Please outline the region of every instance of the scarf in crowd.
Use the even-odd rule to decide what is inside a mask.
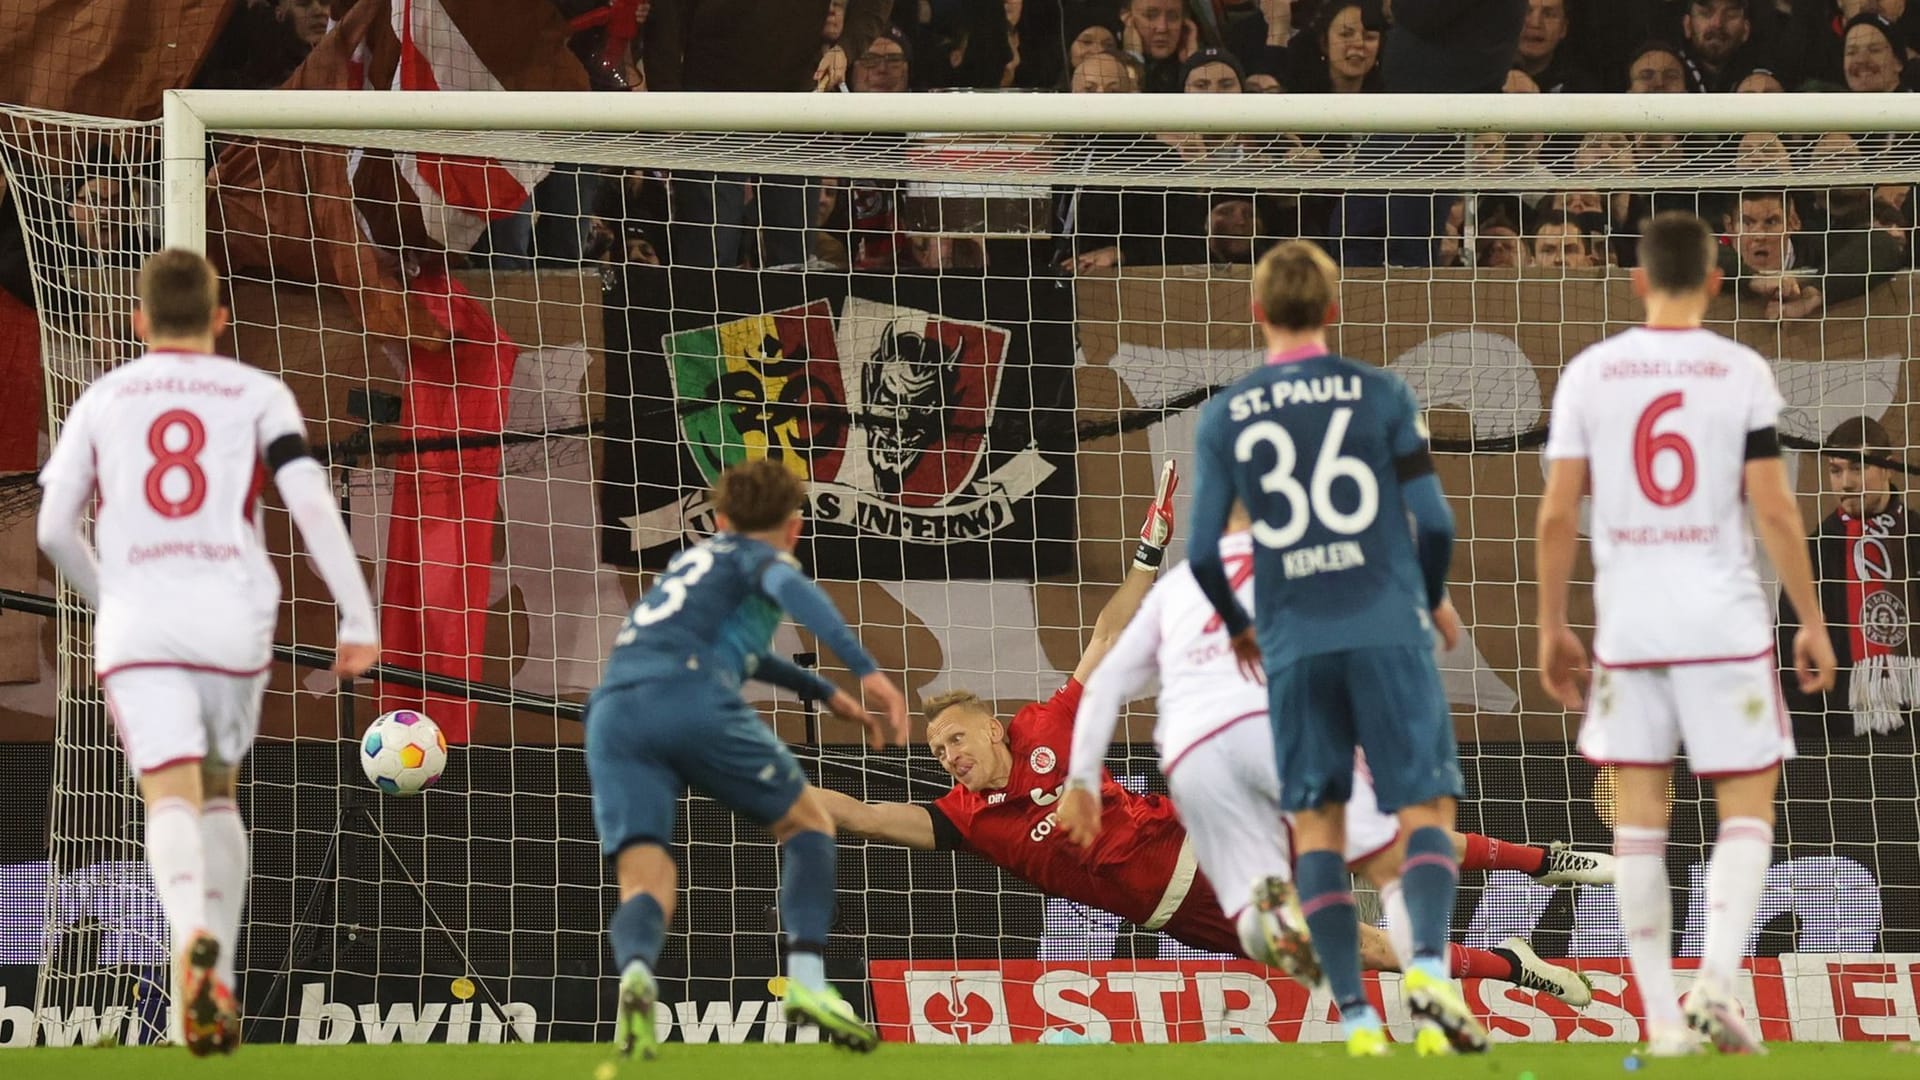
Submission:
[[[1844,532],[1846,619],[1852,665],[1849,703],[1854,719],[1854,734],[1885,734],[1903,726],[1905,712],[1920,703],[1920,667],[1915,664],[1911,626],[1912,600],[1907,560],[1908,524],[1905,508],[1896,499],[1879,513],[1863,519],[1838,513]]]

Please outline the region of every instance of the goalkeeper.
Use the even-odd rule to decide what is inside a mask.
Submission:
[[[952,692],[927,701],[928,737],[935,758],[956,783],[945,796],[928,803],[865,803],[838,792],[819,790],[819,801],[842,831],[923,850],[969,850],[1046,893],[1108,912],[1206,951],[1252,956],[1195,860],[1191,843],[1169,799],[1135,794],[1100,772],[1100,835],[1084,850],[1066,838],[1055,813],[1069,770],[1068,754],[1084,680],[1092,675],[1136,614],[1154,581],[1173,528],[1172,494],[1178,480],[1169,466],[1147,518],[1133,567],[1095,622],[1093,635],[1069,682],[1049,699],[1022,708],[1010,724],[1004,724],[972,693]],[[1457,835],[1463,868],[1526,870],[1545,885],[1610,881],[1609,860],[1556,845],[1549,849]],[[1575,1006],[1588,1004],[1591,992],[1574,972],[1548,964],[1510,942],[1498,950],[1452,948],[1452,967],[1459,976],[1493,978],[1548,992]],[[1378,928],[1362,927],[1363,960],[1370,970],[1396,970],[1394,951]]]

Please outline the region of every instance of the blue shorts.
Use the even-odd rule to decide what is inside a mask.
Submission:
[[[673,678],[597,688],[588,703],[585,740],[595,823],[604,854],[611,857],[630,845],[649,842],[667,846],[672,838],[679,796],[689,786],[762,825],[770,825],[786,815],[806,790],[807,780],[795,757],[739,695],[713,683]]]
[[[1385,647],[1309,655],[1267,674],[1282,806],[1287,811],[1309,810],[1350,799],[1356,746],[1364,747],[1381,811],[1389,813],[1444,796],[1460,797],[1464,791],[1454,732],[1437,669],[1428,649],[1412,647]]]

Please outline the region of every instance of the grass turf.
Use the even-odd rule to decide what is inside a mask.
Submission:
[[[1627,1070],[1628,1044],[1582,1044],[1500,1044],[1488,1056],[1420,1061],[1407,1046],[1387,1060],[1351,1061],[1334,1045],[1119,1045],[1084,1047],[997,1046],[884,1046],[866,1058],[817,1045],[666,1046],[657,1062],[615,1062],[608,1047],[577,1044],[505,1045],[249,1046],[230,1058],[195,1059],[178,1049],[143,1048],[0,1050],[0,1076],[25,1080],[95,1080],[124,1076],[138,1080],[338,1080],[354,1076],[391,1080],[782,1080],[858,1080],[865,1077],[916,1080],[1109,1077],[1119,1080],[1142,1073],[1156,1080],[1222,1080],[1300,1075],[1322,1080],[1358,1077],[1403,1080],[1583,1080],[1587,1078],[1791,1080],[1847,1080],[1920,1076],[1920,1059],[1907,1044],[1778,1044],[1766,1058],[1702,1058],[1640,1062]]]

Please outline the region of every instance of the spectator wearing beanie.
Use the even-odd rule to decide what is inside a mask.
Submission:
[[[1521,31],[1527,15],[1527,0],[1394,0],[1393,25],[1386,38],[1382,69],[1386,91],[1399,93],[1498,93],[1516,59]]]
[[[1906,90],[1905,72],[1907,59],[1906,43],[1893,23],[1878,14],[1862,13],[1847,21],[1842,37],[1843,51],[1843,74],[1848,90],[1859,93]]]
[[[1243,93],[1246,75],[1240,60],[1232,53],[1222,49],[1208,49],[1197,50],[1183,65],[1181,79],[1182,93]]]
[[[1066,64],[1058,90],[1071,90],[1075,72],[1088,57],[1102,53],[1118,53],[1121,48],[1121,28],[1118,20],[1099,13],[1089,13],[1066,25]]]

